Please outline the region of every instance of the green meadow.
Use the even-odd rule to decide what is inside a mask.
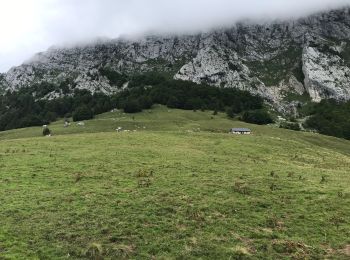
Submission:
[[[211,112],[174,110],[158,106],[138,114],[129,115],[119,111],[103,114],[79,127],[75,122],[65,129],[61,120],[51,125],[52,137],[42,137],[42,127],[37,127],[0,132],[0,259],[283,259],[350,259],[350,141],[309,133],[289,131],[271,126],[258,126],[228,119],[225,114],[215,115]],[[253,134],[245,136],[230,135],[226,132],[233,127],[247,127],[253,129]],[[118,126],[130,131],[117,132]]]

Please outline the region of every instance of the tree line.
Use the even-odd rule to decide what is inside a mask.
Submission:
[[[305,127],[316,130],[322,134],[343,138],[350,140],[350,101],[345,102],[341,102],[334,100],[323,100],[319,103],[314,105],[310,111],[310,115],[311,115],[305,123]]]
[[[173,80],[167,80],[161,77],[153,77],[151,73],[150,75],[143,75],[130,82],[129,87],[117,96],[117,100],[118,108],[127,108],[136,107],[132,110],[142,111],[140,110],[148,108],[153,104],[160,104],[168,106],[170,108],[175,108],[189,110],[210,110],[225,111],[229,108],[233,114],[237,114],[246,110],[259,109],[263,108],[264,101],[261,97],[253,95],[246,91],[242,91],[234,88],[223,88],[215,87],[203,84],[197,84],[189,81]]]
[[[8,92],[4,95],[0,97],[0,131],[33,126],[38,126],[51,123],[59,118],[69,118],[73,117],[76,121],[90,119],[95,115],[105,112],[111,109],[113,105],[111,97],[105,95],[101,93],[92,94],[86,90],[75,90],[72,95],[51,100],[43,99],[36,99],[31,93],[29,88],[24,88],[16,92]]]

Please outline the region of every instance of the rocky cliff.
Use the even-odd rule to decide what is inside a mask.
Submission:
[[[65,48],[54,47],[43,53],[37,54],[29,61],[18,67],[13,68],[5,74],[0,76],[0,88],[14,91],[20,88],[37,84],[48,83],[60,86],[65,85],[71,90],[75,88],[112,93],[119,90],[122,84],[111,80],[104,71],[116,72],[121,75],[128,75],[156,70],[176,79],[187,80],[199,83],[206,83],[220,87],[234,87],[261,95],[280,112],[293,113],[297,104],[311,100],[317,102],[325,98],[344,100],[350,99],[350,8],[345,8],[315,15],[298,20],[258,24],[243,22],[228,28],[200,34],[180,36],[152,36],[134,40],[122,39],[99,41],[88,45]],[[67,93],[58,88],[47,96],[53,98]]]

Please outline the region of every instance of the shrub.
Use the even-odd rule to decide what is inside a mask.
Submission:
[[[102,245],[95,243],[93,243],[89,245],[88,249],[87,249],[85,254],[87,258],[92,259],[103,259],[103,250]]]
[[[73,113],[73,121],[77,121],[88,120],[93,118],[93,114],[90,108],[86,106],[80,106],[82,107],[78,107]]]
[[[70,113],[66,113],[64,116],[65,119],[68,119],[72,117],[72,114]]]
[[[243,182],[235,182],[233,186],[233,189],[234,191],[243,195],[248,195],[250,194],[250,190],[248,185]]]
[[[139,103],[142,109],[150,109],[152,107],[153,103],[152,99],[148,96],[143,96],[139,98]]]
[[[106,77],[107,77],[110,82],[111,85],[115,85],[119,87],[122,87],[124,83],[125,83],[128,81],[128,77],[127,76],[116,71],[110,68],[102,68],[99,70],[101,74],[102,75]]]
[[[178,103],[180,103],[176,97],[172,96],[173,97],[170,97],[166,105],[167,107],[172,108],[179,108],[180,106],[180,104]]]
[[[136,75],[134,75],[131,79],[129,83],[129,88],[131,88],[143,86],[154,86],[166,81],[166,78],[161,73],[155,72],[148,72],[148,73]]]
[[[300,131],[301,129],[299,123],[290,122],[292,123],[286,122],[284,122],[280,124],[280,128],[282,128],[296,131]]]
[[[54,112],[49,111],[45,114],[44,119],[44,120],[48,122],[52,122],[56,120],[57,118],[57,114]]]
[[[250,123],[261,125],[269,124],[274,122],[270,115],[266,110],[260,109],[258,110],[253,110],[245,112],[241,118],[241,120],[245,122]]]
[[[227,117],[234,118],[236,115],[233,109],[232,108],[228,108],[226,111],[226,114],[229,116]]]
[[[130,100],[128,101],[127,101],[124,107],[124,112],[127,113],[137,113],[142,111],[142,107],[141,109],[139,102],[136,100]]]

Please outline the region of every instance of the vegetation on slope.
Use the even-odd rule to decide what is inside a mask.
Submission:
[[[72,113],[75,114],[80,113],[85,106],[94,114],[99,114],[107,111],[112,108],[111,98],[103,94],[99,93],[92,94],[86,90],[75,90],[72,96],[66,96],[62,98],[58,98],[53,100],[41,99],[37,99],[26,89],[22,89],[18,92],[7,92],[4,96],[0,96],[0,131],[31,126],[39,126],[54,121],[59,117],[71,117]]]
[[[312,116],[306,121],[305,126],[312,129],[316,130],[322,134],[334,136],[350,140],[350,101],[346,102],[338,102],[334,100],[322,100],[320,104],[315,104],[310,112]]]
[[[101,75],[107,77],[109,81],[112,86],[117,86],[121,87],[128,81],[128,77],[125,75],[115,71],[114,70],[107,67],[103,68],[102,68],[98,71],[100,71]]]
[[[100,93],[91,94],[89,91],[76,89],[70,94],[51,100],[44,98],[47,94],[56,89],[62,89],[67,94],[69,82],[56,86],[43,83],[28,88],[24,88],[17,92],[9,92],[4,95],[0,95],[0,131],[18,128],[48,124],[60,118],[71,118],[75,121],[90,119],[97,115],[111,110],[115,108],[123,109],[126,113],[136,113],[150,108],[155,104],[162,104],[168,107],[189,110],[209,110],[227,112],[228,116],[233,118],[239,115],[243,121],[258,124],[267,124],[274,121],[264,108],[264,100],[247,92],[232,88],[218,88],[202,84],[198,85],[191,82],[170,80],[162,74],[157,72],[135,75],[127,80],[122,74],[117,75],[105,68],[103,72],[115,82],[122,82],[129,80],[128,87],[120,90],[120,92],[111,96]],[[310,116],[304,127],[321,132],[323,134],[349,139],[349,114],[348,103],[339,103],[332,101],[324,101],[319,105],[313,104],[305,97],[298,97],[307,103],[306,107],[302,107],[300,111],[303,117]],[[295,96],[289,95],[289,100],[296,100]],[[286,128],[299,129],[293,126]],[[295,54],[298,50],[290,51]]]
[[[135,75],[129,83],[129,87],[115,95],[109,96],[102,93],[98,93],[92,94],[86,90],[75,89],[71,95],[67,95],[51,100],[44,98],[47,94],[54,90],[57,87],[43,83],[38,86],[24,88],[17,92],[9,92],[0,97],[0,131],[31,126],[38,126],[52,122],[60,118],[73,116],[74,121],[90,119],[95,115],[103,113],[115,108],[121,108],[130,113],[136,113],[149,108],[154,104],[161,104],[166,105],[171,108],[178,108],[190,110],[205,109],[224,111],[229,108],[236,113],[252,109],[261,109],[263,106],[263,99],[246,92],[235,89],[225,89],[204,85],[199,85],[189,82],[172,80],[168,80],[160,74],[154,73],[140,75]]]
[[[248,62],[247,64],[249,68],[253,71],[252,73],[264,82],[265,85],[270,86],[276,86],[282,81],[286,79],[288,75],[294,75],[300,82],[304,82],[304,75],[302,71],[302,66],[300,56],[301,58],[302,50],[299,46],[293,45],[288,48],[288,49],[269,60],[261,62],[261,61]]]
[[[137,101],[142,108],[143,102],[141,101],[149,99],[152,104],[161,104],[166,105],[170,108],[175,108],[189,110],[210,110],[225,111],[226,108],[232,108],[236,114],[246,110],[255,109],[261,109],[264,102],[262,98],[257,96],[254,96],[248,92],[232,88],[219,88],[201,84],[201,85],[185,81],[160,79],[156,82],[155,77],[145,78],[143,74],[142,80],[137,80],[130,85],[129,88],[119,94],[117,98],[117,103],[120,109],[126,104],[131,101]]]
[[[200,258],[204,259],[253,258],[346,258],[350,241],[350,221],[348,213],[350,209],[350,185],[348,175],[350,164],[350,143],[338,139],[310,133],[302,133],[261,126],[255,126],[227,119],[223,113],[213,116],[210,112],[174,110],[158,106],[155,111],[149,109],[139,114],[129,115],[119,112],[103,114],[91,121],[87,121],[85,128],[72,127],[64,128],[62,122],[52,125],[54,137],[9,140],[8,138],[28,136],[26,130],[41,133],[39,128],[15,130],[1,133],[2,139],[0,147],[0,258],[20,259],[101,258],[109,259],[128,258]],[[137,132],[116,132],[55,136],[59,129],[73,133],[111,129],[118,124],[131,131],[134,126]],[[202,130],[218,131],[237,126],[253,128],[253,136],[238,136],[220,133],[209,133]]]
[[[273,121],[271,117],[267,111],[263,110],[251,110],[253,111],[248,111],[244,112],[241,118],[244,122],[251,123],[255,124],[262,125],[273,123]]]

